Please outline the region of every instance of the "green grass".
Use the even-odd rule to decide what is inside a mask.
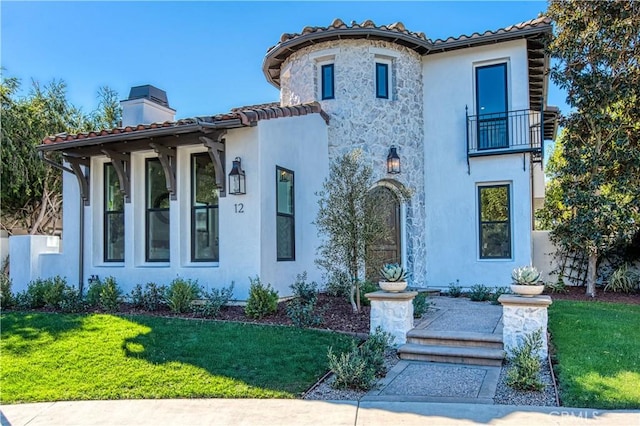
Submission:
[[[554,301],[549,310],[549,327],[557,354],[557,371],[561,398],[563,406],[598,408],[603,409],[640,408],[640,306],[599,302]]]
[[[89,315],[72,315],[37,313],[6,313],[0,316],[2,329],[1,340],[0,403],[71,400],[145,398],[293,398],[305,391],[327,370],[327,350],[330,345],[341,351],[349,348],[351,338],[340,334],[294,328],[137,316]]]

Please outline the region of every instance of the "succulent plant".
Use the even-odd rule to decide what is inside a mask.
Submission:
[[[540,273],[535,267],[531,266],[523,266],[525,267],[515,268],[512,272],[512,277],[514,284],[521,285],[540,285]]]
[[[389,282],[406,281],[406,272],[403,267],[396,263],[392,264],[384,264],[382,268],[380,269],[380,273],[384,280]]]

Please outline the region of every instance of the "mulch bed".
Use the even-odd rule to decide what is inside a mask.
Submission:
[[[567,293],[545,293],[550,295],[552,299],[559,300],[586,301],[593,302],[593,301],[602,302],[607,302],[633,304],[637,305],[640,304],[640,293],[631,293],[631,294],[611,292],[604,292],[602,288],[596,288],[596,297],[592,298],[586,295],[586,288],[583,286],[567,286]]]
[[[361,313],[353,313],[349,301],[343,297],[336,297],[321,293],[318,297],[316,308],[323,322],[315,328],[352,333],[369,333],[370,306],[361,306]],[[293,325],[286,312],[287,302],[280,302],[276,313],[260,319],[249,318],[245,315],[243,306],[225,306],[215,318],[217,320],[243,322],[257,324],[284,325]],[[200,318],[190,312],[177,314],[172,312],[167,308],[158,311],[150,312],[134,308],[128,304],[121,304],[119,313],[126,314],[138,314],[169,317],[192,318]]]

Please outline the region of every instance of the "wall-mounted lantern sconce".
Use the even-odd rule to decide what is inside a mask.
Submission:
[[[387,172],[390,174],[398,174],[401,172],[400,163],[400,159],[397,153],[395,145],[390,147],[389,153],[387,157]]]
[[[239,195],[246,194],[246,188],[245,173],[241,166],[241,161],[240,157],[236,157],[232,164],[232,168],[229,174],[229,193],[233,195]]]

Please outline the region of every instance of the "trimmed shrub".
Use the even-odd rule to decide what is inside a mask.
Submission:
[[[485,301],[489,300],[489,298],[491,291],[487,286],[479,284],[471,286],[470,290],[469,297],[471,301]]]
[[[226,305],[231,299],[232,301],[234,284],[233,281],[230,286],[222,289],[213,289],[209,292],[203,291],[202,296],[204,300],[201,301],[202,303],[192,305],[193,312],[197,315],[204,317],[208,317],[212,318],[218,315],[222,307]]]
[[[316,302],[318,295],[318,284],[314,282],[307,283],[307,273],[306,271],[296,276],[296,280],[290,287],[295,297],[300,299],[305,302]]]
[[[102,282],[97,275],[92,275],[88,280],[88,286],[86,296],[86,301],[89,306],[94,307],[99,307],[100,303],[100,296],[103,287]]]
[[[166,297],[167,287],[163,285],[158,285],[152,282],[146,283],[144,288],[139,284],[137,284],[132,291],[130,296],[132,304],[136,307],[149,311],[155,311],[159,310],[166,305]]]
[[[122,292],[117,285],[115,278],[109,275],[105,280],[102,286],[99,297],[99,306],[103,309],[108,312],[114,312],[118,311],[120,298]]]
[[[265,316],[277,312],[278,294],[268,283],[265,287],[257,276],[255,279],[249,278],[251,283],[250,287],[249,296],[245,310],[245,314],[249,317],[259,319]]]
[[[288,303],[286,309],[287,315],[295,327],[312,327],[320,325],[322,322],[322,318],[316,311],[315,301],[305,301],[301,299],[294,299]]]
[[[349,297],[349,294],[351,286],[351,282],[349,277],[347,273],[343,272],[335,272],[329,276],[328,282],[326,288],[326,293],[331,296],[336,297]]]
[[[59,276],[46,279],[37,279],[28,283],[27,290],[20,294],[16,295],[16,301],[19,307],[29,309],[37,309],[46,307],[52,309],[59,309],[60,303],[63,299],[67,285],[65,279]]]
[[[535,332],[525,337],[522,343],[517,347],[512,350],[512,355],[508,358],[512,365],[507,372],[507,385],[516,389],[526,391],[541,391],[544,387],[539,377],[540,369],[540,361],[537,355],[542,346],[542,328]]]
[[[76,313],[83,312],[86,308],[85,303],[78,289],[71,286],[65,286],[63,293],[62,299],[59,304],[58,307],[62,312],[67,313]]]
[[[413,314],[414,318],[421,318],[427,311],[432,302],[427,301],[428,296],[428,292],[418,292],[417,296],[413,300],[413,310],[414,308]]]
[[[500,303],[498,300],[501,295],[510,293],[510,289],[507,287],[498,287],[494,289],[494,291],[489,295],[489,299],[493,305],[499,305]]]
[[[371,389],[375,382],[377,377],[383,377],[386,373],[386,369],[384,363],[384,355],[387,348],[392,342],[391,336],[387,333],[382,331],[378,328],[359,348],[353,344],[350,351],[337,355],[333,353],[332,348],[329,348],[328,355],[329,367],[336,377],[333,386],[339,389],[346,389],[367,390]]]
[[[459,284],[459,280],[456,280],[456,284],[451,283],[449,284],[448,295],[455,298],[460,297],[462,294],[462,288]]]
[[[191,309],[191,303],[200,296],[200,289],[197,284],[197,281],[187,280],[180,278],[176,278],[170,284],[166,294],[166,302],[173,313],[184,313]]]
[[[365,297],[365,294],[375,292],[380,290],[379,285],[375,283],[368,280],[360,282],[360,295],[361,305],[366,306],[370,306],[370,300]]]
[[[0,273],[0,308],[4,309],[14,306],[15,300],[11,289],[12,285],[12,281],[8,275],[4,273]]]

